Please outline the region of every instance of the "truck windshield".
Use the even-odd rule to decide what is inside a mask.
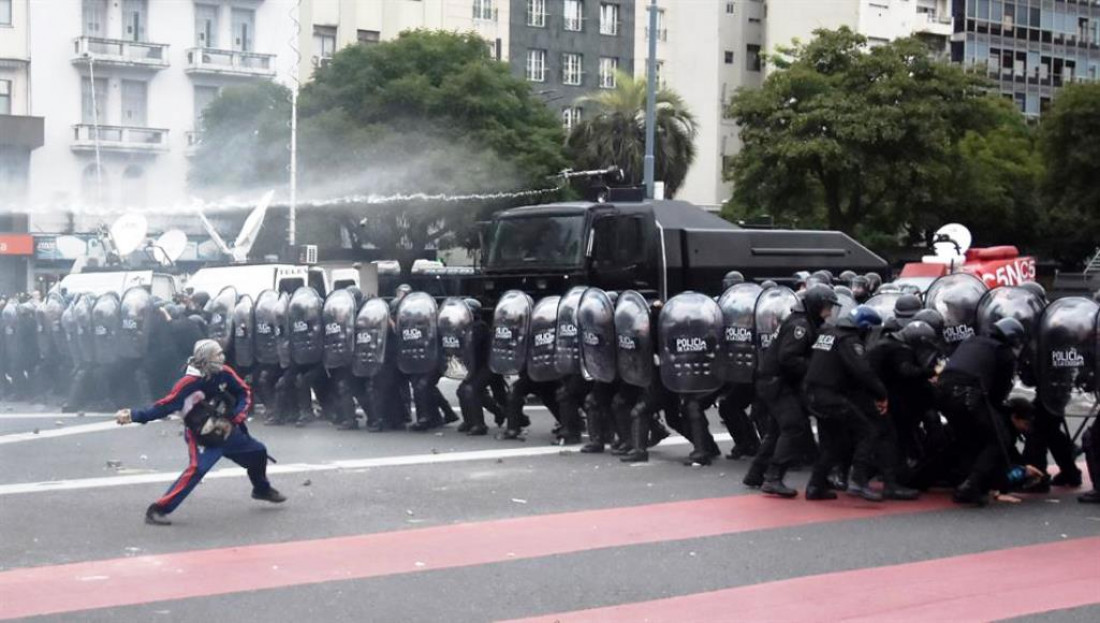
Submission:
[[[492,267],[527,266],[532,265],[574,266],[580,263],[583,250],[584,215],[573,215],[539,216],[500,219],[496,223],[492,233],[486,265]]]

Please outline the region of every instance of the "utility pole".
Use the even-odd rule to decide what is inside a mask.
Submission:
[[[651,0],[648,9],[649,13],[647,75],[647,91],[644,175],[647,199],[653,199],[655,194],[655,134],[656,112],[656,66],[658,13],[657,0]]]
[[[90,90],[91,97],[93,126],[92,133],[95,159],[97,191],[97,208],[101,208],[103,203],[102,180],[102,168],[100,148],[100,137],[98,107],[97,95],[95,86],[94,61],[94,56],[89,53],[85,53],[88,59]]]

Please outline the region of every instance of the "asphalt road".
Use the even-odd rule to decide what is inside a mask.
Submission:
[[[942,492],[915,503],[873,504],[847,499],[823,503],[769,499],[739,485],[748,463],[722,459],[706,469],[681,465],[689,446],[674,438],[652,451],[649,464],[626,466],[610,455],[587,455],[550,445],[550,415],[538,407],[529,409],[535,423],[525,442],[465,437],[450,427],[429,433],[338,432],[320,421],[303,429],[248,424],[280,462],[270,470],[273,484],[291,499],[278,507],[249,499],[249,481],[231,462],[220,463],[164,527],[146,526],[141,516],[187,463],[178,420],[117,428],[106,415],[63,416],[45,407],[0,403],[0,619],[41,616],[43,620],[118,621],[484,621],[522,619],[611,621],[870,620],[982,620],[1015,618],[1064,622],[1100,620],[1100,508],[1077,504],[1072,490],[979,509],[954,507]],[[801,486],[804,471],[790,480]]]

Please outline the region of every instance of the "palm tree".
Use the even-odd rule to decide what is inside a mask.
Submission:
[[[628,182],[639,184],[643,182],[645,145],[646,79],[637,79],[623,72],[616,72],[616,88],[604,90],[579,98],[575,104],[584,109],[584,119],[573,127],[566,141],[567,152],[577,169],[592,169],[615,165],[621,168]],[[695,119],[678,94],[662,86],[657,93],[655,164],[655,178],[665,183],[666,197],[671,198],[681,186],[695,157],[694,139],[697,132]]]

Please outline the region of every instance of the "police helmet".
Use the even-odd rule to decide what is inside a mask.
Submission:
[[[1014,348],[1022,347],[1026,339],[1026,330],[1020,321],[1011,317],[1007,317],[999,320],[993,325],[992,336]]]
[[[894,310],[897,317],[903,319],[912,319],[922,308],[922,304],[920,300],[916,295],[910,294],[904,294],[895,301]]]
[[[854,293],[852,289],[845,285],[836,285],[833,289],[837,294],[841,294],[855,299]]]
[[[919,321],[927,324],[933,328],[937,335],[941,334],[945,327],[945,321],[941,313],[933,309],[922,309],[912,316],[911,322],[915,322]]]
[[[746,277],[739,271],[733,270],[726,273],[722,281],[722,285],[723,291],[728,289],[733,286],[744,282]]]
[[[812,273],[811,278],[819,280],[819,281],[828,285],[831,285],[833,281],[833,277],[830,271],[824,270],[819,270]]]
[[[1045,301],[1047,298],[1047,294],[1045,288],[1037,282],[1032,281],[1028,281],[1021,284],[1019,287],[1036,295]]]
[[[778,285],[775,281],[771,280],[766,280],[760,284],[762,289],[766,290],[766,289],[778,287]]]
[[[839,276],[839,281],[849,286],[857,276],[857,275],[854,271],[850,270],[846,270],[841,272]]]
[[[868,331],[874,327],[881,326],[883,321],[880,315],[874,308],[864,305],[859,305],[852,309],[851,311],[838,321],[838,326],[853,328],[863,331]]]
[[[938,334],[934,328],[926,322],[918,320],[913,320],[894,334],[903,342],[911,346],[935,344]]]
[[[820,319],[822,311],[828,307],[833,306],[839,306],[839,299],[836,293],[831,287],[821,284],[816,284],[809,287],[802,295],[802,306],[806,313],[812,320],[816,321]]]
[[[482,310],[482,306],[480,302],[475,298],[467,298],[463,300],[475,316],[479,314]]]
[[[878,273],[874,272],[869,272],[864,275],[867,279],[870,285],[870,293],[874,294],[883,283],[883,279]]]

